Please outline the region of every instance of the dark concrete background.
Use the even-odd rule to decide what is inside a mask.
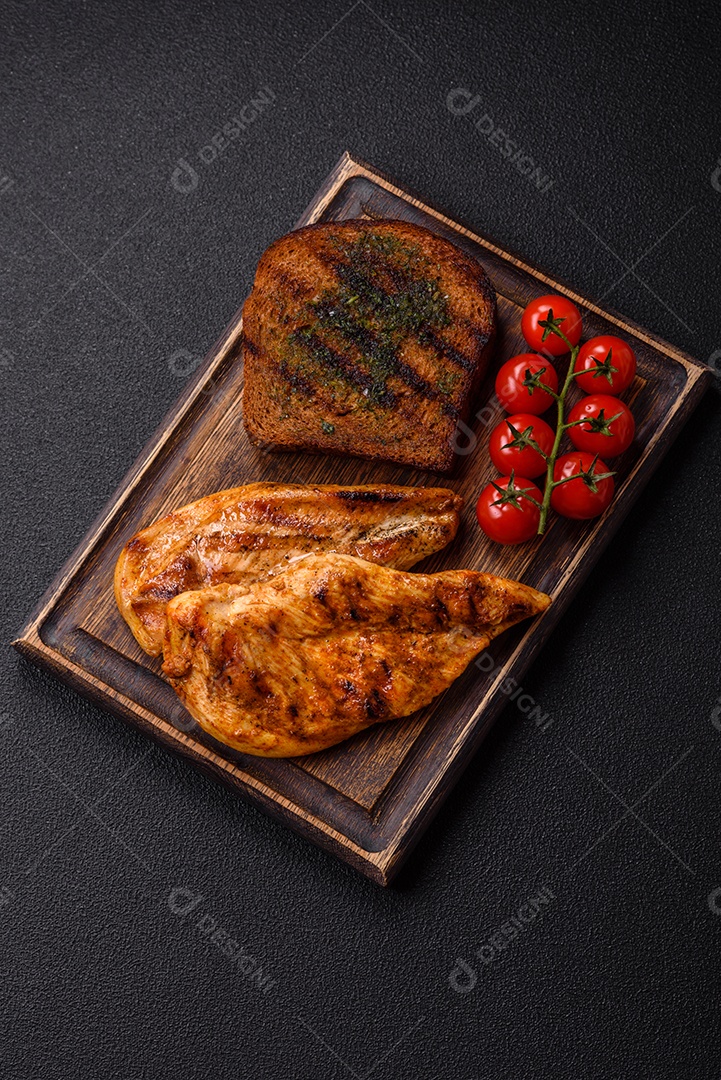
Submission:
[[[718,1078],[721,934],[719,584],[719,394],[713,387],[525,681],[554,724],[541,733],[509,707],[394,889],[384,892],[239,801],[5,649],[3,653],[0,907],[3,1076],[13,1077],[526,1078]],[[3,641],[10,639],[182,388],[169,360],[177,351],[203,355],[241,302],[263,247],[293,223],[342,151],[348,148],[480,231],[721,369],[719,19],[711,4],[549,4],[389,3],[141,4],[2,4],[0,178],[0,376],[3,388]],[[450,114],[445,98],[457,86],[480,96],[479,106],[554,183],[540,193],[466,117]],[[276,98],[213,162],[203,163],[200,150],[265,85]],[[215,921],[274,982],[264,990],[202,931]],[[487,944],[544,888],[554,896],[502,951]],[[169,182],[181,158],[194,165],[199,182],[185,195]],[[451,977],[458,957],[475,968],[473,977]]]

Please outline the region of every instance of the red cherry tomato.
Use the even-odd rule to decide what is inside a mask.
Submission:
[[[521,325],[523,336],[531,349],[558,357],[569,352],[569,347],[563,339],[540,324],[550,317],[557,323],[559,328],[574,347],[581,339],[582,330],[581,315],[575,304],[563,296],[550,294],[539,297],[528,304],[522,316]]]
[[[595,394],[584,398],[573,407],[569,414],[567,422],[578,425],[568,428],[568,435],[576,449],[594,454],[602,454],[606,457],[612,457],[623,453],[632,443],[635,430],[635,421],[629,408],[621,401],[609,395]],[[578,424],[582,420],[586,422]]]
[[[534,499],[540,504],[543,497],[539,489],[528,479],[506,475],[487,485],[483,490],[477,502],[476,511],[478,521],[485,534],[492,540],[505,544],[518,544],[531,539],[537,532],[540,516],[540,509],[526,495]]]
[[[496,468],[504,474],[514,471],[520,475],[532,479],[546,472],[547,463],[543,455],[550,455],[556,434],[545,421],[536,415],[520,413],[512,415],[500,422],[491,434],[489,446],[490,457]],[[542,453],[532,445],[534,443],[539,447]]]
[[[623,392],[632,382],[636,371],[636,359],[634,351],[623,339],[612,335],[605,335],[591,338],[581,346],[576,361],[575,370],[585,373],[575,377],[575,381],[583,391],[589,394],[600,393],[614,396]]]
[[[595,455],[585,452],[577,451],[562,456],[557,459],[554,469],[554,481],[566,481],[552,490],[550,502],[552,508],[564,517],[579,520],[591,519],[603,513],[610,503],[614,492],[614,481],[607,466]]]
[[[503,364],[497,375],[495,385],[496,394],[503,407],[507,412],[539,415],[544,412],[554,403],[554,399],[544,387],[548,388],[555,393],[558,389],[558,376],[552,364],[547,360],[533,353],[524,353],[511,358]]]

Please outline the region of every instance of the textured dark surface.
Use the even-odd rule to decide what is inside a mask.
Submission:
[[[20,1077],[509,1077],[718,1077],[721,935],[719,636],[719,395],[713,388],[528,677],[527,689],[555,721],[540,732],[510,706],[395,888],[384,892],[241,803],[5,650],[3,659],[0,905],[3,1076]],[[618,2],[602,8],[359,3],[169,6],[3,5],[0,171],[0,376],[3,386],[3,519],[8,560],[3,577],[2,638],[8,641],[164,414],[190,365],[214,340],[249,288],[258,256],[295,218],[346,147],[461,219],[721,369],[718,263],[721,203],[717,17],[712,8],[649,5],[631,17]],[[265,85],[275,97],[215,161],[203,163],[200,150]],[[473,123],[502,129],[554,184],[540,192]],[[264,992],[208,937],[213,918],[275,982]],[[481,97],[468,115],[451,114],[445,100],[454,87]],[[205,897],[187,916],[170,910],[171,889]],[[502,949],[487,944],[513,916],[524,929]],[[524,905],[544,888],[554,896],[532,922]],[[197,185],[183,180],[169,182],[182,157],[195,168]],[[454,975],[457,957],[474,967],[478,981]]]

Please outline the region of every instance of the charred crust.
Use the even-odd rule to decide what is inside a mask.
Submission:
[[[475,371],[478,362],[477,358],[468,357],[455,348],[443,338],[433,331],[427,331],[429,344],[446,359],[454,363],[469,373]]]
[[[371,720],[376,720],[381,718],[387,711],[387,707],[378,689],[373,689],[366,697],[364,703],[364,709],[366,717]]]
[[[311,396],[315,394],[316,390],[315,384],[296,371],[291,369],[285,360],[281,360],[279,364],[279,373],[294,389]]]
[[[242,336],[241,343],[243,350],[249,353],[253,356],[259,356],[261,351],[259,347],[255,342],[248,334],[244,333]]]
[[[443,600],[438,596],[436,596],[431,605],[431,609],[436,616],[439,623],[446,623],[449,619],[449,612],[447,607]]]
[[[376,504],[383,503],[392,503],[404,501],[408,498],[408,493],[403,491],[375,490],[355,490],[349,489],[335,492],[334,497],[345,501],[343,502]]]
[[[463,238],[441,236],[422,226],[396,220],[351,219],[341,222],[319,222],[280,237],[260,259],[255,285],[245,312],[247,336],[255,341],[246,358],[258,360],[248,370],[243,419],[251,439],[273,450],[303,449],[394,461],[441,474],[449,473],[458,461],[452,443],[456,422],[467,418],[477,386],[486,370],[494,336],[495,293],[480,262],[463,248]],[[416,412],[423,422],[414,427]]]

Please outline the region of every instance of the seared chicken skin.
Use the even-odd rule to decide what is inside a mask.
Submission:
[[[427,704],[461,674],[472,659],[505,629],[548,608],[550,597],[521,584],[472,570],[455,570],[432,574],[407,574],[348,555],[331,553],[301,557],[276,576],[253,584],[225,585],[179,595],[168,604],[163,670],[192,715],[209,734],[237,750],[257,756],[282,757],[310,754],[333,745],[378,722],[405,716]]]
[[[356,555],[375,563],[406,569],[449,543],[457,532],[463,500],[450,490],[441,488],[413,488],[390,485],[366,486],[307,485],[256,483],[215,493],[185,506],[143,530],[126,544],[116,564],[115,596],[119,608],[140,646],[152,656],[162,652],[167,602],[180,593],[222,583],[251,583],[285,569],[290,559],[309,552],[336,551]]]

